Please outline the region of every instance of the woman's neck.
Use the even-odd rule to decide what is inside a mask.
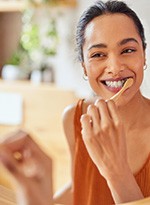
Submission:
[[[146,120],[148,115],[147,115],[150,111],[150,101],[141,95],[140,90],[133,98],[129,103],[124,106],[120,107],[119,110],[121,117],[125,126],[126,131],[130,131],[128,130],[139,128],[144,126],[147,122]]]

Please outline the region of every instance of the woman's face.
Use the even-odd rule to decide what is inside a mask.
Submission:
[[[121,89],[125,80],[130,77],[132,77],[134,81],[133,85],[127,90],[122,94],[121,98],[127,102],[137,93],[141,84],[143,77],[143,67],[145,63],[145,53],[142,46],[142,42],[134,23],[130,18],[123,14],[106,14],[108,15],[103,15],[92,20],[87,26],[85,32],[85,42],[83,46],[83,53],[84,61],[82,65],[88,77],[90,85],[95,93],[105,99],[109,99],[111,97]]]

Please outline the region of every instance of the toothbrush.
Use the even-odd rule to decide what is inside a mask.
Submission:
[[[115,94],[115,95],[110,98],[110,100],[112,100],[116,102],[123,92],[127,89],[132,86],[133,82],[133,78],[128,78],[124,84],[121,90]]]

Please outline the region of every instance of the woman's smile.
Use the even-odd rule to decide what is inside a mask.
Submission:
[[[114,79],[112,78],[110,79],[100,80],[100,84],[101,82],[105,87],[106,89],[114,93],[115,93],[119,92],[122,88],[124,84],[128,78],[132,78],[130,77],[127,77],[123,78],[118,78]]]

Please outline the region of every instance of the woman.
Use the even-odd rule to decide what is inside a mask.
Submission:
[[[150,110],[150,100],[143,97],[140,91],[140,86],[143,79],[143,71],[146,64],[145,50],[146,46],[143,26],[135,13],[124,3],[120,1],[109,1],[105,3],[99,1],[84,12],[80,19],[77,29],[77,42],[79,59],[83,67],[84,73],[87,77],[91,87],[95,94],[95,98],[86,100],[79,100],[78,104],[69,107],[65,110],[63,121],[65,133],[69,144],[72,158],[72,166],[73,176],[72,185],[59,196],[56,201],[62,204],[85,205],[94,205],[101,204],[108,205],[128,202],[141,199],[150,195],[150,142],[149,138],[150,134],[150,124],[149,120]],[[128,78],[133,79],[133,84],[127,89],[122,94],[117,101],[108,100],[118,92],[119,92]]]

